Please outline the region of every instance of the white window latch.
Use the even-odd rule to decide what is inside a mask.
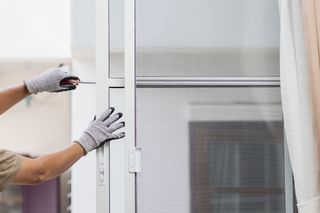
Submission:
[[[142,170],[142,163],[141,148],[134,147],[129,150],[129,172],[132,173],[140,173]]]

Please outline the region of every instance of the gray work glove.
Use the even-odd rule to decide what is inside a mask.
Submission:
[[[59,68],[51,68],[37,76],[33,77],[32,79],[28,80],[25,81],[25,84],[28,90],[31,94],[37,94],[37,93],[46,91],[49,92],[60,92],[65,91],[72,90],[76,89],[76,85],[73,84],[68,81],[73,80],[78,80],[80,79],[76,76],[71,75],[61,69],[61,65]]]
[[[114,139],[119,139],[124,137],[126,133],[122,132],[118,133],[114,133],[115,131],[124,127],[126,123],[122,122],[115,122],[118,120],[122,117],[122,113],[118,113],[114,115],[111,114],[114,112],[114,108],[110,108],[104,112],[97,120],[95,119],[90,123],[89,127],[85,130],[83,134],[78,141],[75,141],[78,143],[82,146],[86,154],[91,151],[101,146],[103,143],[108,142]]]

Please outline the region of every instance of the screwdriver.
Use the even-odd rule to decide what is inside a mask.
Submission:
[[[81,84],[97,84],[95,82],[83,81],[78,82]],[[60,63],[62,64],[59,64],[58,68],[62,68],[64,65],[64,63]]]
[[[96,84],[96,82],[93,82],[83,81],[78,82],[81,84]]]

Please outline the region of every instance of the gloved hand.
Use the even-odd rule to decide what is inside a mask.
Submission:
[[[76,81],[80,81],[80,79],[76,76],[71,75],[64,71],[62,71],[61,67],[58,68],[51,68],[37,76],[33,77],[32,79],[28,80],[25,81],[25,84],[28,90],[31,94],[37,94],[37,93],[46,91],[49,92],[58,92],[77,89],[76,88],[76,84],[69,82],[73,80]]]
[[[86,154],[91,151],[97,148],[101,145],[106,142],[108,142],[114,139],[119,139],[124,137],[126,133],[122,132],[118,133],[114,133],[115,131],[124,127],[126,123],[122,122],[115,122],[118,120],[122,117],[122,113],[118,113],[114,115],[111,114],[114,112],[114,108],[110,108],[104,112],[101,116],[101,117],[96,120],[96,119],[93,120],[78,141],[75,141],[78,143],[82,146]]]

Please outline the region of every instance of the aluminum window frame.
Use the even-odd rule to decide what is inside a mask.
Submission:
[[[136,213],[136,175],[129,172],[129,150],[135,147],[136,143],[136,87],[143,87],[223,87],[280,87],[280,77],[136,77],[136,34],[135,30],[136,4],[136,0],[125,0],[125,71],[124,78],[110,78],[110,31],[109,15],[110,4],[109,0],[96,0],[96,6],[96,92],[97,116],[105,110],[106,106],[110,106],[110,93],[111,89],[116,88],[123,89],[125,94],[124,100],[126,104],[125,109],[126,127],[125,150],[120,151],[124,153],[123,166],[123,174],[125,178],[125,192],[116,196],[122,198],[121,202],[113,203],[111,198],[116,192],[110,191],[110,184],[114,184],[110,180],[110,164],[117,164],[116,159],[110,158],[110,152],[116,151],[120,150],[113,150],[107,143],[104,147],[97,150],[97,182],[96,186],[97,202],[96,200],[97,213]],[[286,213],[293,213],[293,192],[292,171],[286,145],[284,142],[285,149],[285,153],[286,205]],[[122,207],[118,205],[121,203],[125,205],[124,212]],[[99,179],[103,174],[103,180]],[[118,188],[115,184],[113,188]]]

